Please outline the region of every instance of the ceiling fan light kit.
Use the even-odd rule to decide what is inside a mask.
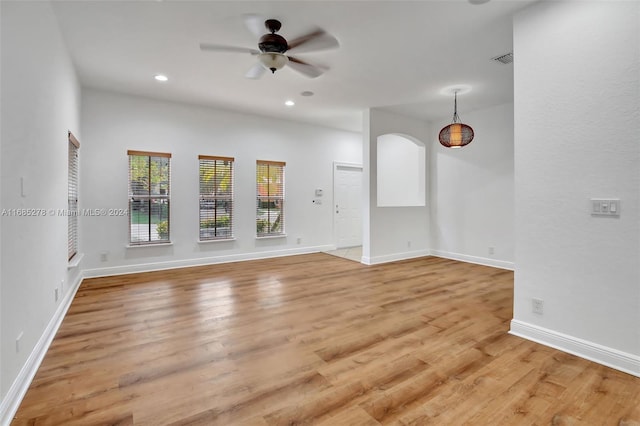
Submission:
[[[442,128],[439,134],[439,141],[444,147],[451,148],[460,148],[469,144],[474,139],[474,131],[470,126],[461,122],[457,112],[457,89],[454,93],[454,111],[452,123]]]
[[[265,53],[258,54],[258,60],[265,68],[269,70],[273,73],[277,70],[281,69],[287,64],[289,60],[287,56],[281,53],[274,53],[269,52]]]

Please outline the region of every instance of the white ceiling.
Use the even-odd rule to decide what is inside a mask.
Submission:
[[[427,120],[452,114],[453,100],[440,92],[446,87],[461,84],[471,85],[471,92],[459,97],[459,113],[464,119],[464,112],[511,101],[513,97],[513,65],[502,65],[490,59],[512,50],[512,15],[534,0],[496,0],[477,5],[465,0],[417,1],[140,1],[70,1],[54,0],[53,7],[83,86],[98,88],[168,100],[198,104],[317,124],[361,132],[363,109],[376,107]],[[331,67],[324,75],[312,80],[286,67],[272,75],[268,72],[259,80],[246,79],[243,74],[255,64],[255,57],[241,53],[202,52],[198,47],[200,42],[257,48],[257,38],[247,30],[243,22],[244,14],[258,14],[282,21],[281,35],[290,40],[318,26],[335,36],[340,44],[339,49],[295,55],[302,59]],[[152,78],[157,73],[167,74],[169,82],[159,83]],[[283,102],[288,99],[295,100],[296,106],[287,108]],[[313,97],[300,96],[303,91],[315,92]]]

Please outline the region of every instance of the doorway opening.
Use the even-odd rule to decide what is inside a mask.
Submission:
[[[362,254],[362,217],[363,213],[362,182],[362,176],[363,170],[362,165],[334,162],[333,180],[334,238],[336,249],[328,253],[360,262]]]

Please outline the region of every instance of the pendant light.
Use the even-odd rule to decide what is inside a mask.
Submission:
[[[457,97],[458,89],[454,93],[454,111],[452,123],[442,129],[439,134],[439,142],[444,146],[448,148],[460,148],[469,144],[474,139],[474,132],[471,127],[461,122],[457,112]]]

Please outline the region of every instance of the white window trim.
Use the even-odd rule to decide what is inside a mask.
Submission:
[[[76,213],[79,209],[79,153],[80,143],[70,130],[68,133],[68,175],[70,175],[72,171],[72,165],[70,156],[73,146],[73,152],[75,155],[73,166],[74,176],[75,203]],[[68,236],[67,247],[69,248],[69,243],[73,241],[74,254],[69,258],[68,256],[68,265],[75,268],[79,262],[80,253],[79,252],[79,218],[77,214],[71,214],[69,211],[68,222],[68,230],[70,222],[73,220],[74,225],[71,233],[68,232]],[[70,195],[68,190],[67,203],[67,209],[69,209],[69,205]],[[68,180],[68,188],[72,182]]]
[[[258,239],[281,238],[286,236],[286,221],[287,215],[284,213],[287,205],[286,200],[286,162],[280,161],[256,160],[256,177],[257,177],[258,166],[271,165],[281,167],[283,180],[282,185],[282,194],[278,196],[268,197],[263,198],[278,198],[282,200],[282,204],[281,213],[284,218],[284,222],[282,222],[282,233],[271,233],[259,234],[256,229],[255,238]],[[262,196],[256,195],[256,201]],[[258,184],[256,181],[256,187]]]
[[[169,240],[143,241],[135,243],[131,241],[131,218],[129,217],[128,225],[129,229],[129,235],[126,248],[168,245],[172,245],[171,236],[171,163],[172,153],[129,150],[127,152],[129,159],[128,174],[129,172],[128,183],[130,189],[131,187],[131,165],[131,156],[163,157],[169,159],[169,178],[168,195],[147,195],[139,196],[137,195],[133,196],[128,190],[129,206],[129,214],[132,215],[131,204],[131,200],[135,198],[151,200],[152,199],[165,199],[169,202],[168,210]]]
[[[218,243],[225,242],[235,241],[238,239],[234,237],[232,238],[224,238],[205,240],[198,240],[197,243],[200,244]]]
[[[287,234],[272,234],[274,235],[256,236],[255,239],[258,240],[269,239],[286,238],[287,236]]]
[[[199,189],[199,203],[198,212],[199,216],[198,221],[198,243],[203,243],[225,241],[232,241],[236,239],[235,234],[236,228],[234,215],[235,217],[235,158],[233,157],[202,155],[198,155]],[[228,197],[222,195],[210,196],[204,196],[208,198],[216,201],[229,201],[231,206],[230,223],[230,236],[222,237],[216,237],[205,239],[201,239],[202,228],[200,228],[203,210],[200,203],[202,200],[203,195],[201,192],[202,181],[200,179],[200,174],[202,165],[202,161],[212,161],[216,162],[221,161],[230,163],[231,192]]]
[[[129,244],[125,246],[128,249],[140,248],[159,247],[173,246],[175,244],[174,243],[170,241],[170,242],[151,243],[141,244]]]

